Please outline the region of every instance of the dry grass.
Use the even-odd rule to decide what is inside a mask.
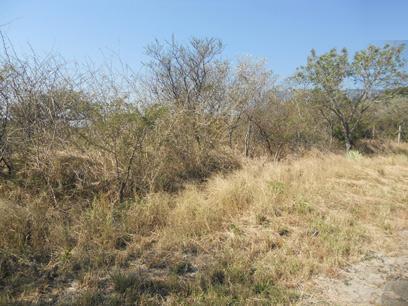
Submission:
[[[76,303],[80,305],[119,305],[137,302],[141,304],[257,304],[292,304],[297,302],[312,276],[320,273],[336,275],[338,268],[360,259],[371,250],[392,251],[398,243],[394,238],[408,223],[408,146],[400,146],[397,154],[369,157],[353,154],[348,156],[313,152],[301,159],[275,163],[264,160],[243,161],[243,168],[227,176],[217,175],[209,179],[205,184],[188,186],[177,195],[158,193],[132,203],[115,206],[102,196],[86,207],[72,203],[72,208],[62,211],[40,202],[13,204],[6,202],[0,204],[1,233],[0,248],[2,301],[7,304],[16,301],[40,302],[49,297],[53,303]],[[79,285],[67,296],[67,288],[72,285],[72,279],[78,280]]]

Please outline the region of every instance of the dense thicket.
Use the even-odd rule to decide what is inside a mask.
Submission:
[[[72,68],[56,57],[19,57],[6,42],[3,47],[0,59],[0,158],[3,178],[36,193],[44,193],[56,206],[60,202],[72,198],[91,200],[98,194],[108,195],[112,200],[122,202],[126,199],[157,191],[175,191],[186,181],[203,179],[213,172],[231,169],[238,166],[238,153],[248,156],[267,155],[277,160],[292,152],[301,152],[310,148],[336,148],[342,141],[349,150],[362,139],[407,139],[408,97],[406,87],[406,67],[402,55],[402,46],[369,47],[357,53],[350,63],[346,49],[339,53],[334,49],[320,57],[313,51],[305,67],[300,68],[288,86],[277,85],[274,76],[263,61],[250,58],[241,58],[235,66],[222,58],[223,45],[218,39],[194,39],[183,45],[174,40],[162,43],[156,41],[146,49],[151,61],[145,64],[146,74],[140,78],[128,72],[119,73],[112,69],[79,69],[74,73]]]

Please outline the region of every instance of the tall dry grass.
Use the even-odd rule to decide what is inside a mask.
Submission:
[[[155,193],[141,199],[116,205],[103,196],[95,198],[91,205],[83,206],[71,203],[72,207],[62,210],[36,198],[28,202],[26,197],[20,197],[20,203],[2,201],[0,207],[1,230],[0,247],[2,300],[6,304],[15,301],[41,302],[51,298],[53,304],[74,303],[85,305],[118,305],[135,303],[146,304],[271,304],[294,304],[308,288],[308,281],[315,275],[322,273],[336,275],[338,268],[361,259],[372,250],[387,252],[397,248],[397,233],[408,226],[408,146],[402,145],[391,154],[366,157],[359,154],[339,155],[327,153],[313,152],[300,159],[272,162],[263,159],[242,161],[242,169],[226,175],[219,174],[212,177],[204,184],[190,185],[177,194]],[[75,289],[68,290],[74,280],[78,281]]]

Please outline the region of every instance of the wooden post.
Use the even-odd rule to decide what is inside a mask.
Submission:
[[[401,140],[402,127],[400,124],[398,130],[397,143],[400,144]]]

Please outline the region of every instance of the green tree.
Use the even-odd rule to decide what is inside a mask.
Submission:
[[[314,92],[318,93],[319,98],[315,99],[320,112],[325,118],[332,116],[336,119],[342,130],[346,150],[350,150],[355,140],[355,131],[367,111],[375,102],[379,101],[385,90],[391,90],[403,84],[407,80],[406,63],[402,55],[404,45],[396,46],[387,45],[380,47],[370,45],[367,49],[356,52],[351,61],[346,49],[339,51],[333,49],[319,57],[314,50],[312,50],[306,65],[298,68],[295,78],[311,87]]]

